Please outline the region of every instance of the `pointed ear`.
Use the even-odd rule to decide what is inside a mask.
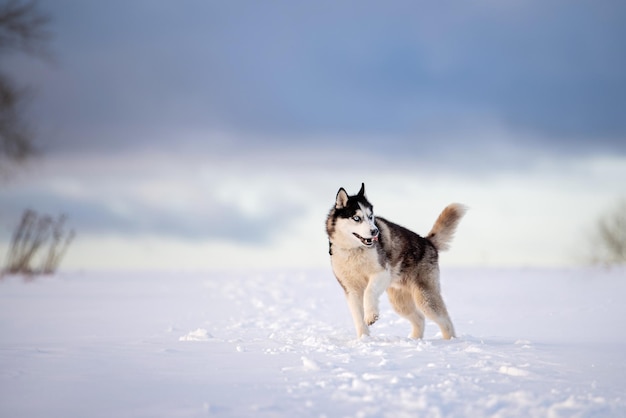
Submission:
[[[366,197],[365,194],[365,186],[363,182],[361,186],[361,187],[358,193],[358,196],[365,197]]]
[[[335,208],[337,209],[341,209],[346,207],[348,200],[348,195],[344,188],[340,188],[337,194],[336,199],[336,203]]]

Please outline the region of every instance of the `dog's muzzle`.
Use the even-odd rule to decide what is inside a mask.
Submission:
[[[378,241],[378,232],[379,231],[375,230],[373,236],[369,238],[365,238],[356,233],[352,234],[357,237],[362,243],[365,247],[370,247],[374,245],[374,242]]]

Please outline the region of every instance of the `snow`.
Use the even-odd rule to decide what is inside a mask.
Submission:
[[[381,316],[368,337],[356,339],[342,290],[328,270],[240,273],[65,273],[28,282],[12,276],[0,280],[0,410],[1,417],[345,417],[539,416],[544,417],[626,416],[626,339],[623,322],[626,317],[626,269],[442,269],[443,292],[459,337],[448,342],[441,339],[437,326],[428,322],[424,340],[407,339],[411,326],[393,312],[384,296],[381,300]]]

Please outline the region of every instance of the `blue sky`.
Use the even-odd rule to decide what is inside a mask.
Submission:
[[[440,209],[449,202],[463,199],[473,208],[467,220],[466,237],[459,230],[459,249],[449,254],[452,262],[471,264],[562,264],[582,258],[572,241],[586,238],[584,230],[602,210],[626,192],[626,7],[621,1],[477,2],[296,2],[116,1],[58,1],[40,3],[51,16],[53,61],[18,55],[9,57],[1,69],[37,92],[29,110],[44,156],[21,172],[0,190],[5,240],[24,206],[68,215],[80,235],[66,259],[69,267],[175,267],[185,264],[202,267],[256,264],[282,265],[286,252],[294,264],[324,264],[323,218],[339,186],[357,189],[361,181],[368,181],[370,196],[387,217],[425,234]],[[559,230],[544,249],[530,231],[535,224]]]

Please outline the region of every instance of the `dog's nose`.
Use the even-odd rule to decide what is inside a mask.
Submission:
[[[379,230],[376,228],[370,230],[372,237],[376,237],[379,233]]]

